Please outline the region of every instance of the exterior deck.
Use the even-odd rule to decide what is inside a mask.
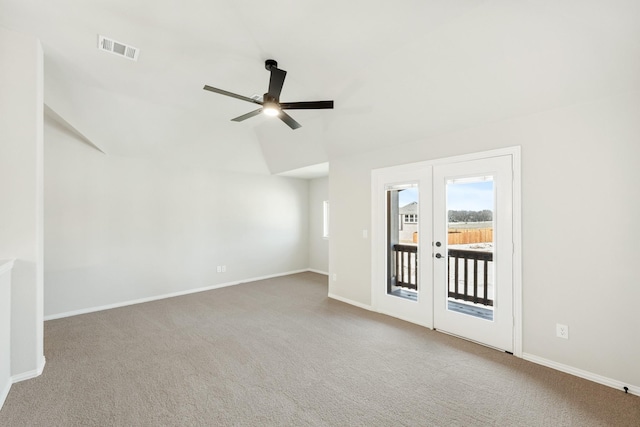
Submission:
[[[451,301],[456,301],[460,303],[470,303],[475,306],[488,308],[493,306],[493,276],[492,271],[493,255],[492,251],[468,249],[448,248],[448,295]],[[399,288],[393,291],[402,293],[402,290],[418,291],[418,273],[419,269],[417,245],[405,244],[394,244],[395,285]]]

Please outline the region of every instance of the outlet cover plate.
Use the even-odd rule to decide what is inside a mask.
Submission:
[[[565,339],[569,339],[569,329],[567,325],[560,324],[556,324],[556,333],[557,337]]]

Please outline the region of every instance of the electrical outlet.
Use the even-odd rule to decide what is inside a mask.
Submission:
[[[217,273],[221,273],[222,272],[222,268],[221,266],[217,266],[216,271],[217,269]]]
[[[337,274],[335,273],[332,275],[333,281],[337,281]]]
[[[560,324],[556,324],[556,333],[557,337],[565,339],[569,339],[569,329],[567,325]]]
[[[221,270],[223,273],[226,272],[226,265],[222,265],[224,266],[221,266]]]

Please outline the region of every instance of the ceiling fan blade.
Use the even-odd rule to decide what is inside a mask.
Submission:
[[[281,109],[297,110],[304,109],[334,109],[334,101],[314,101],[310,102],[302,102],[280,103]]]
[[[263,109],[261,108],[258,109],[253,111],[237,117],[233,119],[232,120],[232,121],[239,122],[243,121],[247,119],[255,116],[261,113],[262,113]]]
[[[281,111],[278,117],[292,129],[294,130],[300,128],[301,126],[298,122],[293,119],[293,118],[283,111]]]
[[[240,95],[233,93],[220,89],[206,85],[202,88],[205,90],[231,97],[249,102],[257,104],[262,105],[262,102],[257,100]]]
[[[271,75],[270,77],[269,88],[268,92],[269,96],[276,100],[280,100],[279,99],[282,89],[287,72],[284,70],[279,69],[273,66],[270,70]]]

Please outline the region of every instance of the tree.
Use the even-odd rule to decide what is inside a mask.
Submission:
[[[493,212],[490,210],[475,211],[461,210],[448,210],[448,218],[449,222],[478,222],[493,221]]]

